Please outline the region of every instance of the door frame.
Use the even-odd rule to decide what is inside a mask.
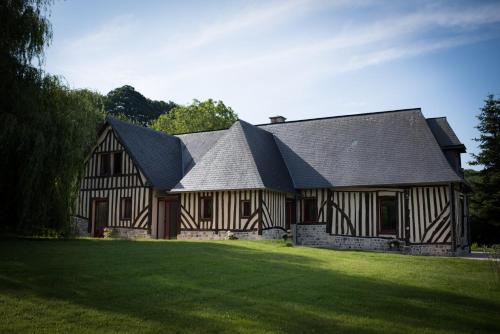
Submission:
[[[162,205],[162,202],[177,202],[178,206],[177,217],[176,221],[177,229],[176,237],[179,234],[180,230],[180,222],[181,210],[180,195],[169,195],[165,196],[159,197],[157,199],[157,208],[156,231],[156,239],[174,239],[167,235],[165,220],[166,216],[165,212],[164,214],[164,219],[163,224],[165,224],[164,227],[163,232],[163,236],[159,237],[159,220],[160,214],[159,216],[160,205]]]
[[[95,237],[95,229],[96,215],[97,211],[96,208],[96,204],[100,202],[106,202],[107,206],[107,211],[106,228],[109,224],[109,199],[106,197],[96,197],[91,199],[91,207],[92,211],[91,222],[91,234],[90,232],[91,237]]]

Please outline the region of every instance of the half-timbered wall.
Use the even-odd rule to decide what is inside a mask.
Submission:
[[[397,238],[404,238],[404,193],[400,190],[391,190],[384,190],[362,191],[332,191],[332,229],[331,233],[334,235],[344,235],[362,237],[388,236],[379,234],[378,203],[378,196],[394,196],[397,202],[398,213]]]
[[[216,230],[247,231],[280,227],[285,229],[285,203],[286,195],[284,194],[265,190],[243,190],[237,191],[199,192],[183,193],[180,195],[181,205],[181,230]],[[211,198],[213,205],[213,212],[211,220],[203,220],[200,216],[200,201],[202,197],[206,197]],[[241,204],[241,200],[250,200],[251,213],[248,218],[242,217]],[[262,210],[259,215],[259,199],[262,199]],[[259,226],[259,218],[263,220]]]
[[[403,189],[349,189],[338,191],[334,189],[330,191],[331,197],[331,235],[362,237],[396,237],[400,239],[407,239],[411,244],[451,243],[452,235],[450,193],[449,186],[434,186],[430,187],[414,187]],[[379,196],[394,196],[397,202],[397,210],[398,221],[396,235],[380,234],[378,200]],[[328,189],[301,190],[301,198],[298,202],[297,209],[297,221],[303,224],[304,207],[303,203],[306,198],[317,198],[318,219],[315,223],[328,224]],[[455,191],[455,209],[456,241],[457,245],[467,245],[468,239],[466,204],[466,199],[462,193]],[[409,230],[406,230],[406,204],[408,202],[408,224]],[[405,191],[409,199],[405,201]]]
[[[258,229],[258,204],[259,190],[243,190],[241,191],[196,192],[184,193],[180,194],[181,208],[181,230],[251,230]],[[202,197],[208,197],[212,199],[213,210],[212,219],[208,220],[202,220],[200,213],[200,203]],[[249,218],[245,218],[241,217],[240,202],[243,200],[250,200],[251,210],[251,214]]]
[[[410,189],[409,207],[410,219],[410,243],[450,243],[452,237],[450,212],[451,212],[450,194],[448,185],[438,187],[415,187]]]
[[[285,217],[286,201],[287,196],[285,193],[281,193],[265,190],[267,191],[263,191],[262,199],[263,203],[262,208],[262,229],[277,228],[286,229],[286,221]]]
[[[93,152],[85,164],[83,176],[81,183],[79,195],[76,205],[77,216],[82,218],[89,219],[92,213],[92,199],[108,199],[108,227],[148,228],[148,224],[150,188],[145,186],[146,180],[144,176],[138,169],[131,158],[126,152],[118,140],[112,129],[109,126],[101,135]],[[104,176],[100,175],[100,163],[99,154],[104,153],[121,153],[122,174],[116,175]],[[132,216],[130,220],[122,220],[120,216],[120,206],[121,198],[130,197],[132,201]]]

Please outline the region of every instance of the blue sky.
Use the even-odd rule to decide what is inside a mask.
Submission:
[[[104,93],[128,83],[149,98],[187,103],[194,99],[219,98],[235,110],[241,118],[252,123],[266,123],[269,116],[281,114],[290,120],[407,108],[420,107],[426,117],[445,116],[471,153],[477,150],[473,137],[477,136],[475,116],[488,93],[500,94],[500,1],[374,1],[368,0],[310,1],[306,0],[274,1],[87,1],[67,0],[56,2],[52,10],[53,40],[46,52],[45,68],[49,73],[62,75],[73,88],[89,88]],[[470,160],[470,154],[465,154],[464,161]]]

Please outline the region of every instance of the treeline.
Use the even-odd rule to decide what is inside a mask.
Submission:
[[[66,233],[82,163],[88,149],[95,141],[97,128],[104,118],[104,112],[101,97],[97,94],[87,90],[71,90],[56,77],[44,73],[40,68],[43,58],[43,50],[51,36],[51,27],[47,15],[51,1],[38,0],[26,1],[0,1],[0,8],[0,118],[0,229],[4,232],[33,234]]]
[[[154,124],[156,129],[172,133],[228,127],[237,119],[237,115],[220,101],[196,101],[185,107],[174,103],[147,99],[131,86],[124,86],[111,91],[105,96],[89,90],[72,90],[57,77],[44,72],[41,67],[44,49],[50,41],[52,34],[49,16],[52,0],[17,0],[0,2],[0,234],[45,235],[62,236],[70,233],[70,224],[82,170],[87,155],[97,139],[98,128],[102,125],[107,113],[134,123],[146,126]]]

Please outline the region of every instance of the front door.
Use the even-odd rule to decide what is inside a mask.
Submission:
[[[108,200],[94,200],[94,220],[93,237],[103,237],[104,228],[108,225]]]
[[[179,208],[178,197],[177,196],[164,198],[159,199],[158,204],[158,233],[157,238],[164,239],[176,239],[177,235],[179,231]]]

